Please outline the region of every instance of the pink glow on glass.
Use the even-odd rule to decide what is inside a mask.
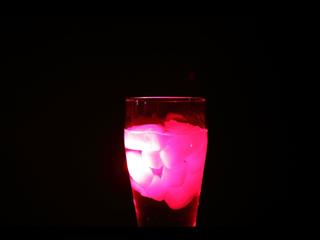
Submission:
[[[150,198],[159,201],[165,201],[168,206],[172,209],[180,209],[184,207],[196,196],[200,196],[201,186],[206,154],[207,144],[207,130],[187,123],[178,122],[174,120],[168,120],[163,125],[157,124],[150,124],[135,126],[125,129],[125,141],[127,164],[131,182],[132,188],[139,192],[142,196]]]

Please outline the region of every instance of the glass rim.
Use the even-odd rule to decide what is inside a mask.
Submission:
[[[206,100],[204,97],[192,96],[136,96],[132,97],[132,96],[130,97],[125,97],[125,101],[127,102],[146,101],[167,102],[206,102]]]

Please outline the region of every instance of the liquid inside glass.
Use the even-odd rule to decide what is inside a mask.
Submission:
[[[208,138],[207,135],[207,129],[184,122],[180,122],[176,120],[168,120],[160,124],[147,124],[132,126],[126,128],[124,137],[127,163],[133,194],[135,210],[139,226],[195,226],[197,215],[203,174],[205,162]]]

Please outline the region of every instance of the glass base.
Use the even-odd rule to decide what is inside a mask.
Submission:
[[[170,227],[195,227],[198,209],[199,201],[199,197],[196,195],[188,205],[181,209],[174,210],[170,208],[164,201],[159,202],[149,198],[144,197],[137,191],[133,190],[133,195],[134,203],[136,214],[137,222],[139,227],[155,227],[159,226]]]

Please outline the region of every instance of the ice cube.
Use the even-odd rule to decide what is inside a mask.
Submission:
[[[190,133],[197,131],[202,128],[192,125],[188,123],[180,122],[173,120],[169,120],[164,123],[164,129],[165,131],[173,134],[177,134],[182,135],[180,134],[186,135],[190,135]]]
[[[207,129],[204,129],[200,128],[198,129],[192,133],[192,147],[193,149],[197,148],[201,148],[205,147],[206,149],[207,145],[208,139]]]
[[[162,166],[162,162],[161,160],[159,151],[149,151],[145,150],[143,151],[142,152],[142,160],[151,168],[156,169],[160,169]]]
[[[163,182],[165,182],[167,186],[181,186],[184,182],[186,176],[187,168],[187,164],[183,163],[177,168],[173,168],[169,169],[165,167],[163,169],[161,178]]]
[[[128,130],[139,131],[143,132],[147,132],[162,133],[163,132],[163,128],[162,125],[158,124],[142,124],[144,125],[139,125],[133,126],[128,128]]]
[[[146,196],[153,199],[157,201],[162,201],[164,198],[166,193],[166,189],[164,185],[164,184],[160,178],[160,177],[155,175],[152,180],[152,181],[148,186],[146,190]]]
[[[202,171],[203,171],[205,163],[205,156],[202,155],[204,154],[196,154],[194,153],[188,157],[187,160],[188,166],[188,170],[193,173],[193,172]]]
[[[185,180],[184,186],[187,190],[188,188],[190,192],[191,193],[195,195],[200,196],[201,187],[202,183],[203,173],[203,169],[196,172],[191,173],[193,172],[188,171],[187,176]]]
[[[170,208],[176,210],[176,209],[180,209],[188,205],[194,196],[194,194],[190,192],[190,190],[183,187],[169,187],[165,196],[165,201]]]
[[[142,187],[146,187],[152,180],[153,174],[151,170],[147,165],[146,163],[142,161],[141,153],[138,151],[130,151],[126,150],[126,155],[128,171],[130,175],[135,182]]]
[[[187,174],[184,184],[178,187],[168,187],[168,189],[165,197],[165,201],[171,209],[180,209],[184,207],[189,204],[192,199],[196,196],[200,196],[202,178],[203,172],[199,171],[193,174],[189,172]]]
[[[176,113],[168,113],[166,117],[166,121],[174,120],[181,121],[186,121],[186,119],[183,115]]]
[[[158,151],[160,150],[163,144],[162,141],[166,138],[162,137],[163,129],[161,125],[153,124],[146,124],[144,125],[134,126],[127,129],[125,129],[124,138],[125,147],[129,149],[135,150],[139,150]]]
[[[186,157],[186,161],[188,164],[188,170],[192,172],[197,172],[195,171],[203,170],[205,164],[207,148],[207,138],[205,137],[201,140],[203,140],[197,147],[191,148],[194,150],[191,150],[190,154]]]
[[[186,136],[187,137],[177,136],[172,136],[170,140],[168,141],[166,146],[160,151],[160,157],[162,161],[163,164],[168,168],[175,168],[182,164],[186,159],[186,156],[188,156],[190,150],[190,146],[191,140]]]
[[[160,156],[164,165],[168,168],[174,167],[182,162],[186,160],[187,155],[189,155],[191,151],[198,147],[199,143],[202,143],[206,135],[206,131],[200,127],[191,125],[192,124],[178,122],[173,120],[168,120],[170,121],[165,122],[165,131],[168,136],[170,136],[167,141],[165,146],[160,153]]]
[[[188,164],[188,170],[192,172],[196,172],[204,169],[206,154],[206,152],[204,151],[198,152],[200,151],[195,151],[197,152],[194,152],[188,156],[186,161]]]
[[[143,196],[146,196],[146,192],[145,189],[133,180],[131,176],[130,179],[132,189],[133,189],[138,192]]]

